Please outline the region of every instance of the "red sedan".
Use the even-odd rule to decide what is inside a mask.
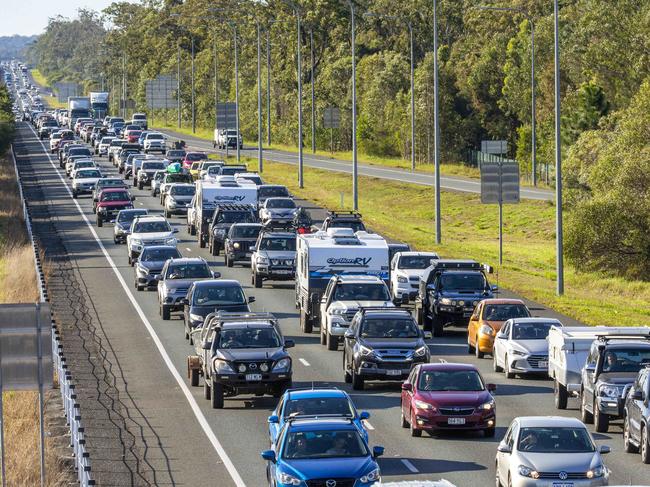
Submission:
[[[406,381],[402,384],[401,399],[401,423],[403,428],[410,428],[411,436],[420,437],[423,431],[466,430],[483,430],[486,437],[494,437],[496,422],[496,406],[494,398],[491,393],[497,389],[495,384],[485,384],[479,372],[472,364],[430,363],[415,366]]]
[[[191,167],[193,162],[195,162],[208,159],[208,155],[203,152],[187,152],[182,162],[183,168],[189,170]]]

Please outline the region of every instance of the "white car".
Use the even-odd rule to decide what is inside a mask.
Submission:
[[[258,173],[244,172],[246,173],[236,173],[235,177],[238,183],[242,184],[246,184],[247,182],[251,182],[257,186],[263,185],[264,183],[261,177]]]
[[[547,339],[551,326],[562,327],[562,323],[558,319],[534,317],[536,318],[516,318],[510,319],[505,322],[496,336],[493,348],[493,367],[496,372],[505,372],[507,378],[514,378],[515,374],[538,373],[548,373],[548,343]]]
[[[259,212],[259,217],[263,224],[271,220],[292,220],[297,212],[297,207],[292,198],[273,197],[267,199],[261,206]]]
[[[96,164],[93,160],[87,159],[77,160],[72,163],[70,170],[70,179],[74,179],[75,175],[78,170],[92,168],[98,168]]]
[[[68,176],[70,176],[73,168],[76,162],[86,162],[90,161],[93,162],[91,158],[89,156],[85,155],[77,155],[75,156],[71,156],[67,161],[65,165],[65,171]]]
[[[173,183],[170,187],[164,200],[164,206],[165,216],[169,218],[174,214],[183,214],[187,212],[195,194],[196,188],[194,184],[186,183]]]
[[[609,471],[603,462],[601,455],[611,452],[609,446],[596,446],[585,425],[577,418],[546,416],[515,417],[498,447],[496,458],[496,486],[521,487],[543,486],[556,487],[592,487],[608,485]]]
[[[172,228],[165,218],[161,216],[148,215],[146,216],[136,217],[131,224],[130,233],[127,237],[126,241],[129,263],[132,265],[140,254],[145,246],[158,245],[170,245],[177,246],[178,240],[174,235],[178,230]]]
[[[418,295],[420,279],[424,274],[427,268],[431,266],[439,258],[438,254],[431,252],[423,252],[407,251],[405,252],[398,252],[394,255],[390,265],[390,288],[392,297],[396,299],[413,300]]]
[[[143,144],[143,149],[145,153],[158,151],[165,155],[167,149],[166,146],[166,138],[164,134],[156,132],[149,132],[145,137]]]
[[[92,194],[94,188],[98,180],[102,178],[102,174],[98,168],[89,168],[87,169],[81,169],[77,171],[72,182],[72,194],[75,199],[81,194]]]
[[[100,156],[104,156],[108,154],[108,148],[110,145],[111,141],[115,139],[115,137],[113,136],[104,136],[99,143],[96,148],[96,153]]]

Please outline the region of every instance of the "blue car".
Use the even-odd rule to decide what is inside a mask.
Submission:
[[[267,462],[267,477],[270,487],[307,487],[311,485],[334,485],[342,487],[368,487],[381,481],[380,469],[376,459],[384,453],[384,448],[376,445],[371,451],[367,443],[352,420],[348,418],[304,419],[289,419],[281,429],[274,448],[260,453]]]
[[[143,146],[144,140],[149,131],[143,130],[140,135],[138,139],[138,142],[142,148]]]
[[[334,388],[313,388],[309,389],[292,389],[285,392],[278,403],[277,407],[268,418],[269,428],[269,437],[271,448],[275,444],[278,434],[288,419],[301,417],[324,418],[339,417],[350,418],[358,428],[365,441],[368,442],[368,432],[362,422],[370,417],[369,413],[364,411],[358,412],[348,394],[344,391]]]

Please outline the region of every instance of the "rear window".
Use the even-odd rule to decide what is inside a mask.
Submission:
[[[101,177],[101,173],[99,171],[95,170],[81,170],[76,173],[76,177],[81,179],[82,178],[99,178]]]
[[[186,155],[186,159],[190,161],[198,161],[202,160],[207,159],[207,155],[204,153],[189,153],[187,154]]]

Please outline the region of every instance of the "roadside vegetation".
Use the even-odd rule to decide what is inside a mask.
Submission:
[[[40,95],[45,104],[49,107],[54,108],[65,108],[67,107],[66,103],[59,102],[57,96],[49,96],[42,92]],[[52,88],[48,81],[41,73],[38,69],[31,69],[31,74],[35,82],[42,87]]]

